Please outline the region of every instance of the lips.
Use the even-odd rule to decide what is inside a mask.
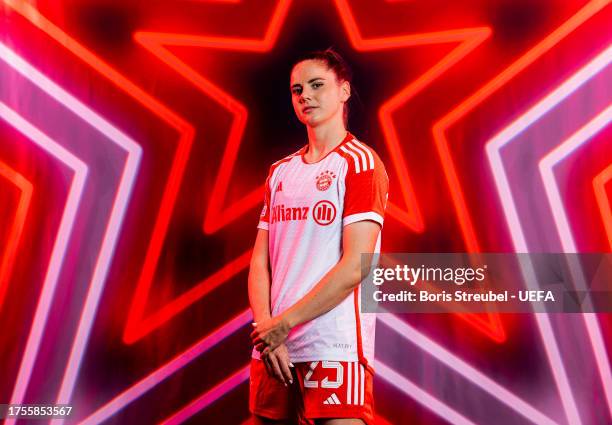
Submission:
[[[316,108],[317,107],[309,106],[304,108],[303,108],[302,112],[305,113],[307,113],[312,110]]]

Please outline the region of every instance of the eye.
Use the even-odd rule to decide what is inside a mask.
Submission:
[[[291,90],[294,95],[299,95],[301,93],[301,89],[300,87],[296,87]]]
[[[316,82],[311,85],[315,88],[318,88],[324,84],[320,82]]]

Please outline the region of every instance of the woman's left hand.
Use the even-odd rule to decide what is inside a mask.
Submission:
[[[290,330],[290,326],[289,325],[282,315],[277,316],[259,323],[253,323],[254,329],[250,336],[256,349],[264,355],[273,350],[285,341]]]

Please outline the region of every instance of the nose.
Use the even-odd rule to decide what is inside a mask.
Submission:
[[[300,95],[299,100],[300,103],[304,103],[306,100],[310,100],[311,99],[311,95],[309,91],[306,90],[308,89],[303,89]]]

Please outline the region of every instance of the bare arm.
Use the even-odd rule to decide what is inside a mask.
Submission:
[[[359,285],[361,278],[361,253],[373,253],[381,225],[372,221],[361,221],[345,226],[343,230],[343,254],[341,260],[302,298],[298,302],[278,316],[263,322],[257,321],[256,329],[251,336],[259,351],[265,350],[264,354],[274,349],[285,340],[291,328],[315,318],[329,311],[341,302]]]
[[[361,281],[361,253],[373,253],[380,228],[380,225],[372,221],[360,221],[343,227],[343,254],[341,260],[298,302],[281,314],[283,318],[291,328],[320,316],[335,307],[354,291]]]
[[[269,319],[271,317],[270,306],[270,290],[271,282],[269,268],[268,237],[268,231],[259,229],[256,238],[251,259],[248,280],[248,291],[249,299],[255,322]]]
[[[248,287],[249,299],[255,322],[267,320],[271,318],[270,303],[270,290],[271,282],[269,268],[268,231],[259,229],[257,235],[251,259],[248,280]],[[289,369],[290,363],[287,349],[282,343],[278,348],[263,359],[267,372],[284,384],[292,383],[292,375]]]

